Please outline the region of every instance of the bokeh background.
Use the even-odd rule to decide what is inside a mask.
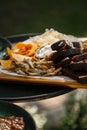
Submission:
[[[87,1],[85,0],[14,0],[16,1],[10,0],[0,0],[0,34],[4,36],[14,35],[16,34],[35,33],[42,33],[47,28],[53,28],[61,32],[68,34],[72,34],[78,36],[87,36]]]

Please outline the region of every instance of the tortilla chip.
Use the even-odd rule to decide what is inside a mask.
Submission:
[[[10,59],[8,60],[0,60],[0,62],[3,68],[6,69],[12,66],[12,60]]]
[[[11,53],[11,57],[13,61],[16,61],[21,62],[25,60],[23,59],[30,59],[30,57],[19,54]]]
[[[22,42],[19,42],[13,46],[12,49],[13,54],[14,53],[23,55],[31,57],[32,56],[34,56],[36,49],[40,48],[39,47],[38,45],[33,43],[34,44],[28,43],[27,44]]]
[[[32,50],[27,51],[26,54],[28,56],[34,56],[35,52],[39,47],[37,44],[33,44],[32,48],[30,49]]]
[[[7,47],[7,52],[10,58],[11,60],[12,58],[12,50],[11,49]]]
[[[27,49],[28,50],[31,50],[32,46],[33,45],[29,43],[27,44],[26,44],[22,42],[19,42],[12,47],[12,51],[16,53],[17,54],[24,54],[22,55],[26,54]]]

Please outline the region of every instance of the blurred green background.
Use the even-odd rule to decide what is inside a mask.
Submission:
[[[43,31],[47,28],[53,28],[63,33],[76,35],[77,36],[87,36],[87,1],[85,0],[14,0],[16,1],[8,0],[0,0],[0,34],[4,36],[14,35],[17,34],[33,33],[38,33],[45,32]]]

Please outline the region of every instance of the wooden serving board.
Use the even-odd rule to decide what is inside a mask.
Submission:
[[[49,77],[39,77],[41,76],[37,77],[25,77],[21,76],[17,75],[19,76],[14,75],[16,76],[3,73],[0,73],[0,82],[4,82],[13,83],[11,82],[15,83],[15,82],[19,84],[26,84],[24,85],[29,84],[40,84],[52,86],[61,87],[59,86],[63,87],[76,88],[87,88],[87,84],[81,84],[73,80],[71,81],[68,80],[68,82],[66,79],[64,81],[64,78],[66,78],[66,77],[63,76],[63,81],[62,79],[61,81],[62,77],[61,76],[61,79],[59,75],[57,80],[57,76]]]

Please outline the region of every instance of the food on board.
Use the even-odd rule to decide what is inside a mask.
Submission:
[[[46,76],[63,75],[67,75],[72,78],[77,80],[79,82],[83,83],[87,83],[87,75],[86,77],[87,71],[87,40],[83,41],[80,39],[76,37],[71,35],[67,35],[59,32],[53,29],[46,29],[46,31],[42,34],[32,37],[31,37],[25,41],[20,41],[14,45],[13,46],[10,50],[10,48],[7,48],[8,56],[9,54],[9,59],[5,60],[0,60],[0,61],[2,68],[2,69],[6,69],[11,72],[14,72],[21,75],[28,76]]]

